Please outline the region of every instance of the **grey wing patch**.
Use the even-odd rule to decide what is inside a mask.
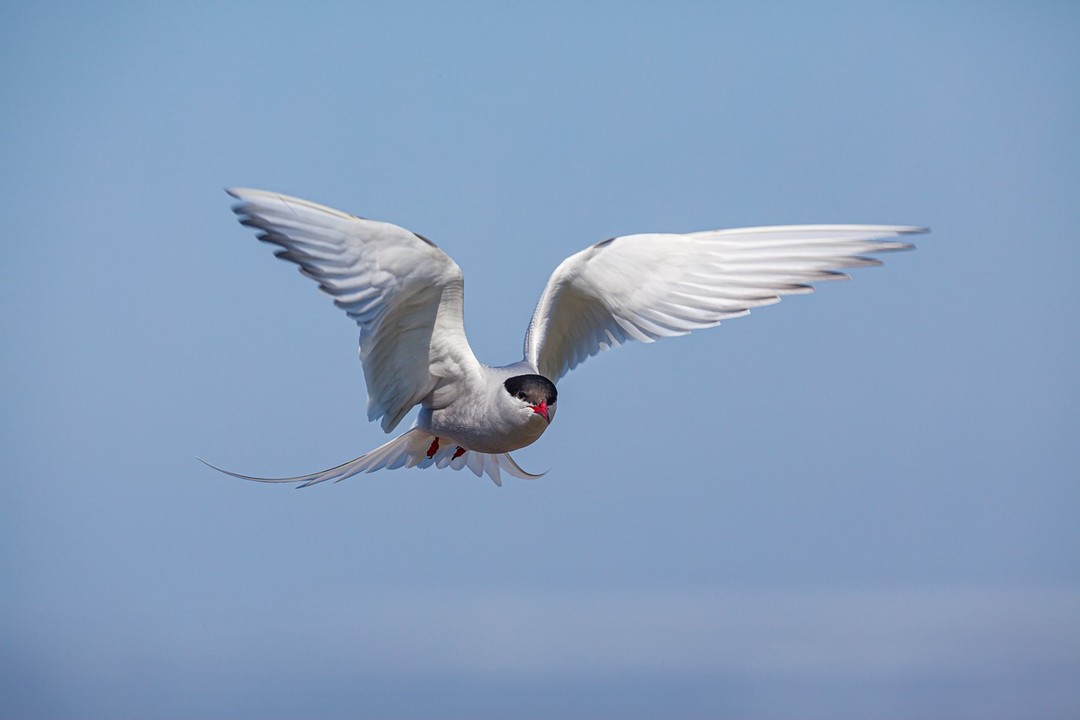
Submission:
[[[419,233],[413,232],[414,235],[418,238],[432,247],[438,247],[434,242]]]
[[[595,248],[600,248],[605,247],[609,245],[615,241],[618,237],[612,237],[597,243],[592,246]]]

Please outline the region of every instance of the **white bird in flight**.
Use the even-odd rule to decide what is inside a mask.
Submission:
[[[599,242],[564,260],[549,278],[526,331],[523,360],[497,368],[480,363],[472,352],[463,327],[463,274],[453,260],[426,237],[392,224],[353,216],[309,201],[260,190],[233,188],[226,191],[240,201],[232,207],[242,224],[256,229],[260,240],[278,246],[277,257],[296,263],[360,327],[359,350],[368,392],[368,417],[390,433],[414,406],[421,405],[414,427],[383,445],[335,468],[296,477],[262,479],[214,468],[236,477],[264,482],[299,482],[301,487],[382,469],[409,467],[466,468],[501,485],[501,472],[525,479],[540,477],[523,470],[508,453],[536,442],[554,419],[558,396],[555,382],[588,357],[631,340],[648,342],[718,325],[723,320],[747,315],[751,308],[777,303],[782,295],[813,293],[810,283],[848,278],[842,270],[882,264],[866,255],[914,248],[896,237],[927,232],[927,228],[885,225],[810,225],[743,228],[677,234],[655,233],[622,236]]]

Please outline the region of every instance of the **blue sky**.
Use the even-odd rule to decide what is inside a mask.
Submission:
[[[4,481],[0,490],[0,717],[758,718],[1075,717],[1080,713],[1080,559],[1076,277],[1080,263],[1079,6],[1069,3],[480,3],[101,5],[7,2],[0,11],[0,213],[8,259],[1,288]],[[532,305],[557,262],[588,244],[621,233],[813,222],[896,223],[932,226],[916,252],[708,332],[595,357],[561,381],[559,417],[542,440],[516,456],[545,479],[496,487],[467,473],[394,471],[300,491],[231,480],[198,464],[195,455],[240,472],[286,476],[333,466],[385,441],[377,425],[366,422],[355,325],[233,219],[226,185],[270,188],[402,225],[434,239],[466,272],[466,328],[479,359],[497,365],[517,359]]]

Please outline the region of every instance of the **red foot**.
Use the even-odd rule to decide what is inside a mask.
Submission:
[[[427,458],[431,458],[438,452],[439,446],[439,438],[435,437],[428,449],[426,454]]]
[[[460,446],[458,446],[453,455],[452,460],[456,459],[463,455],[466,451],[466,449]]]

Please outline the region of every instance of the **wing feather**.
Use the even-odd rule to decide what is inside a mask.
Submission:
[[[391,432],[411,408],[438,390],[441,398],[451,399],[455,392],[455,381],[480,370],[463,331],[463,281],[461,271],[451,258],[425,238],[393,224],[358,218],[325,206],[271,192],[236,188],[226,191],[240,201],[233,208],[243,225],[255,228],[261,241],[280,247],[274,255],[298,265],[301,273],[315,281],[360,328],[360,352],[368,393],[368,415],[371,420],[381,419],[384,431]]]
[[[896,237],[926,232],[922,227],[869,225],[804,225],[717,230],[684,234],[646,234],[617,237],[592,246],[563,261],[551,277],[536,308],[525,339],[525,360],[554,382],[586,358],[630,340],[649,342],[715,326],[723,320],[747,315],[751,309],[779,302],[781,295],[813,293],[812,283],[848,279],[845,270],[882,264],[870,255],[913,248]]]

